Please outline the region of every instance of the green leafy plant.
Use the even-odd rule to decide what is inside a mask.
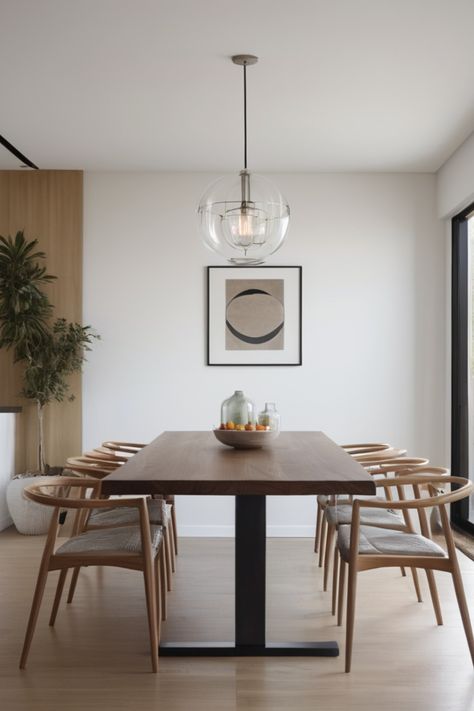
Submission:
[[[0,236],[0,348],[12,349],[14,361],[24,363],[22,396],[36,402],[38,418],[38,470],[43,473],[47,470],[44,455],[44,408],[54,400],[60,402],[74,399],[74,395],[69,393],[68,376],[81,370],[85,357],[85,352],[91,350],[92,341],[100,337],[92,331],[92,327],[69,322],[62,317],[52,321],[53,306],[43,288],[57,278],[47,273],[41,263],[45,258],[44,252],[37,250],[37,239],[27,241],[22,230],[13,238]]]

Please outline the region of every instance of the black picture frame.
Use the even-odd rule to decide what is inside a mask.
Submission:
[[[241,266],[213,265],[207,267],[207,358],[206,362],[208,366],[240,366],[247,367],[302,366],[302,265],[256,266]],[[291,294],[288,305],[285,291],[285,327],[287,318],[290,317],[290,329],[285,328],[285,333],[290,330],[291,341],[282,351],[282,358],[278,352],[267,350],[252,350],[224,352],[224,344],[226,324],[224,302],[225,280],[227,276],[237,279],[285,279]],[[220,299],[222,303],[216,309],[215,300]],[[287,305],[293,313],[286,314]]]

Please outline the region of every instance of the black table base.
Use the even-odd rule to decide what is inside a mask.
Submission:
[[[179,643],[163,642],[160,646],[160,656],[246,656],[312,656],[335,657],[340,653],[336,642],[281,643],[267,643],[265,630],[266,624],[265,604],[266,590],[266,496],[240,495],[236,498],[235,535],[235,643],[218,642],[202,643]]]
[[[252,657],[271,656],[277,657],[304,656],[335,657],[339,655],[338,643],[331,642],[299,643],[295,642],[281,643],[267,643],[261,646],[251,645],[236,645],[232,643],[219,642],[199,643],[160,643],[160,656],[213,657]]]

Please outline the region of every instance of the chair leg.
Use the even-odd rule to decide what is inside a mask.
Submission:
[[[461,575],[457,561],[455,559],[452,571],[452,577],[458,604],[464,628],[465,633],[473,664],[474,666],[474,638],[470,618]]]
[[[352,650],[354,629],[356,596],[357,576],[357,568],[353,565],[349,565],[348,587],[347,598],[346,629],[346,640],[345,663],[345,672],[349,673],[351,668]]]
[[[54,626],[64,586],[67,575],[68,569],[61,569],[59,576],[54,600],[50,618],[49,623],[50,626]]]
[[[334,546],[333,569],[332,597],[332,610],[331,608],[332,616],[336,614],[337,595],[338,587],[338,582],[339,560],[339,553],[337,545]]]
[[[423,602],[419,581],[417,569],[413,567],[412,566],[411,571],[414,585],[417,598],[417,600],[419,603]]]
[[[404,566],[400,567],[400,569],[402,577],[406,577],[406,571],[404,567],[402,567]]]
[[[345,576],[347,564],[341,557],[340,559],[339,583],[338,586],[338,600],[337,621],[337,625],[340,626],[342,625],[345,584]]]
[[[439,598],[436,584],[434,572],[431,570],[427,569],[426,572],[430,593],[435,614],[436,620],[438,625],[443,625],[443,621],[442,616]]]
[[[158,647],[157,624],[156,596],[155,589],[155,582],[151,566],[145,564],[145,568],[143,572],[146,597],[150,643],[150,647],[152,666],[153,672],[157,673],[158,663]]]
[[[176,557],[178,554],[178,535],[177,528],[176,511],[175,504],[173,503],[171,511],[172,522],[173,536],[174,550]]]
[[[317,553],[319,547],[321,535],[322,515],[322,509],[318,500],[317,503],[317,507],[316,524],[315,533],[314,552]]]
[[[72,601],[74,596],[78,578],[80,570],[80,567],[75,567],[73,571],[73,572],[70,584],[69,591],[67,599],[67,603],[70,604]]]
[[[48,567],[42,563],[39,571],[29,618],[22,652],[19,665],[20,669],[25,669],[28,656],[42,600],[46,583],[48,572]]]
[[[160,566],[160,573],[161,601],[161,620],[164,621],[167,619],[167,573],[165,561],[165,546],[163,545],[162,547],[159,564]]]
[[[160,559],[162,554],[162,550],[160,550],[159,554],[155,557],[154,564],[155,585],[156,605],[156,619],[157,629],[158,645],[161,637],[161,621],[162,617],[161,598],[162,594],[161,581],[161,570]]]
[[[319,546],[319,559],[318,563],[319,567],[322,567],[324,560],[324,556],[325,544],[327,524],[326,518],[324,515],[322,516],[321,527]]]
[[[171,559],[170,548],[168,526],[164,531],[164,538],[163,543],[165,556],[166,572],[167,588],[169,592],[172,590],[172,572]]]
[[[172,523],[168,526],[167,531],[169,536],[169,540],[170,558],[172,572],[174,573],[176,569],[175,551],[174,540],[174,533]]]
[[[327,587],[329,575],[331,558],[332,546],[334,538],[335,528],[334,526],[328,524],[327,527],[326,540],[324,562],[323,590],[327,592]]]

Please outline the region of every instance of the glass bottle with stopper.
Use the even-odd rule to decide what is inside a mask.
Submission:
[[[267,428],[273,431],[280,431],[280,416],[276,409],[275,403],[271,402],[267,402],[265,405],[265,409],[259,413],[258,418],[258,424]]]

